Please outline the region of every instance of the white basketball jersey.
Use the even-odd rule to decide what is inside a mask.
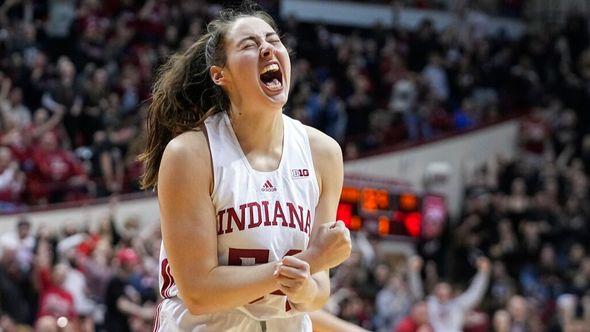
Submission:
[[[210,117],[205,121],[212,161],[214,186],[211,198],[217,214],[216,222],[219,265],[252,265],[281,260],[285,255],[292,255],[307,248],[315,217],[315,211],[319,198],[319,190],[314,168],[307,132],[300,122],[283,115],[284,131],[282,158],[278,167],[275,171],[264,172],[253,169],[246,158],[235,135],[227,114],[223,111]],[[178,293],[163,245],[160,256],[160,291],[164,300],[160,307],[156,324],[161,324],[166,318],[175,320],[176,326],[185,326],[192,331],[258,331],[262,330],[286,332],[291,331],[311,331],[311,323],[308,316],[292,308],[286,297],[278,290],[241,307],[222,313],[199,316],[192,316],[177,297]],[[172,326],[170,321],[167,331]]]

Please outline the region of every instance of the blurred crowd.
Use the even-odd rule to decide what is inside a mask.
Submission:
[[[443,331],[451,325],[470,331],[526,332],[531,331],[590,331],[590,236],[588,194],[590,166],[590,43],[587,18],[572,14],[564,26],[548,26],[542,31],[530,30],[520,40],[511,40],[503,33],[489,33],[485,20],[471,15],[438,32],[430,21],[425,21],[414,31],[378,27],[365,30],[304,24],[291,17],[280,22],[284,43],[294,51],[291,98],[286,113],[328,133],[342,144],[347,159],[393,144],[429,139],[528,110],[522,121],[519,157],[479,167],[466,175],[465,199],[461,216],[441,238],[419,244],[419,257],[397,261],[382,251],[378,241],[357,233],[352,258],[332,272],[333,295],[326,309],[345,319],[375,331]],[[141,168],[135,158],[142,148],[143,120],[154,70],[172,51],[188,47],[202,33],[205,24],[221,7],[201,1],[0,0],[0,211],[12,211],[24,204],[44,204],[135,191]],[[141,221],[131,218],[118,227],[110,215],[94,225],[66,227],[57,234],[44,227],[34,230],[24,217],[14,231],[0,236],[0,328],[12,332],[15,325],[36,326],[39,331],[54,331],[59,324],[82,330],[148,331],[158,299],[157,285],[159,229],[139,227]],[[261,1],[275,15],[278,1]]]
[[[446,11],[458,9],[467,5],[482,11],[487,14],[494,15],[520,18],[523,14],[527,0],[364,0],[363,2],[386,4],[405,7],[432,10],[446,10]],[[352,0],[354,1],[361,2],[361,0]]]
[[[478,167],[466,174],[465,199],[460,217],[438,238],[418,242],[416,255],[408,257],[387,249],[388,241],[362,232],[355,232],[352,256],[340,266],[331,271],[332,295],[325,309],[339,317],[371,331],[406,332],[427,331],[508,332],[585,332],[590,328],[590,235],[588,200],[590,155],[590,136],[585,136],[580,150],[575,149],[575,139],[565,143],[560,137],[568,133],[562,127],[569,113],[565,112],[557,119],[550,117],[554,110],[538,109],[522,121],[521,152],[517,158],[509,160],[500,156],[495,162]],[[35,327],[36,331],[57,331],[56,326],[66,326],[66,331],[144,331],[149,329],[158,299],[158,256],[161,237],[158,223],[129,217],[125,220],[115,220],[117,202],[112,200],[109,214],[98,220],[67,223],[57,232],[44,225],[33,230],[26,217],[22,217],[14,230],[0,236],[0,329],[7,331],[26,330]]]
[[[159,254],[161,238],[159,223],[151,222],[143,226],[137,217],[131,216],[125,220],[116,222],[115,217],[117,202],[112,201],[109,213],[99,220],[83,223],[79,220],[74,220],[58,230],[44,224],[34,230],[25,216],[19,220],[14,231],[0,235],[0,331],[23,331],[54,332],[61,331],[151,331],[157,303],[159,299],[158,288]]]
[[[14,210],[22,206],[77,200],[137,190],[137,180],[142,168],[135,158],[143,147],[145,113],[155,70],[172,52],[187,48],[202,32],[207,21],[219,11],[220,5],[202,0],[190,1],[127,0],[123,1],[71,0],[0,0],[0,211]],[[487,17],[469,14],[469,6],[457,12],[457,20],[442,31],[435,30],[433,22],[425,19],[415,31],[398,28],[357,29],[302,23],[291,17],[279,20],[284,42],[294,53],[291,97],[286,113],[329,134],[340,142],[347,158],[354,158],[367,152],[401,143],[431,139],[447,133],[470,128],[529,108],[555,89],[577,101],[588,92],[582,86],[590,73],[587,24],[583,17],[572,17],[564,28],[550,27],[549,31],[533,31],[514,42],[506,34],[490,31]],[[272,14],[277,16],[279,1],[259,1]]]
[[[361,233],[356,234],[355,251],[349,260],[337,269],[332,279],[336,290],[327,309],[370,330],[383,331],[459,331],[440,324],[446,322],[453,323],[451,317],[459,317],[464,331],[531,332],[536,331],[590,331],[590,323],[590,208],[590,136],[575,111],[569,108],[558,98],[553,98],[535,109],[522,119],[519,130],[519,149],[516,157],[511,159],[501,156],[492,162],[467,171],[465,175],[464,200],[460,217],[449,225],[442,237],[418,243],[418,256],[404,262],[389,256],[379,241],[368,238]],[[434,300],[448,305],[446,311],[432,305]],[[453,314],[453,309],[463,315]]]

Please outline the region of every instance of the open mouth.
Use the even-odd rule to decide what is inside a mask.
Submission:
[[[282,77],[282,73],[278,64],[277,63],[273,63],[264,67],[260,76],[260,80],[266,88],[272,91],[280,91],[283,87]]]

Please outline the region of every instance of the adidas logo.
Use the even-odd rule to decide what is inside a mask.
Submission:
[[[271,180],[266,180],[266,181],[263,186],[261,190],[261,191],[266,192],[275,192],[277,190],[272,184],[270,181]]]

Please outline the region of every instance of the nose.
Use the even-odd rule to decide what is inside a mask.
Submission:
[[[273,46],[269,43],[265,43],[261,50],[261,57],[264,58],[268,58],[273,56],[275,52],[275,50]]]

